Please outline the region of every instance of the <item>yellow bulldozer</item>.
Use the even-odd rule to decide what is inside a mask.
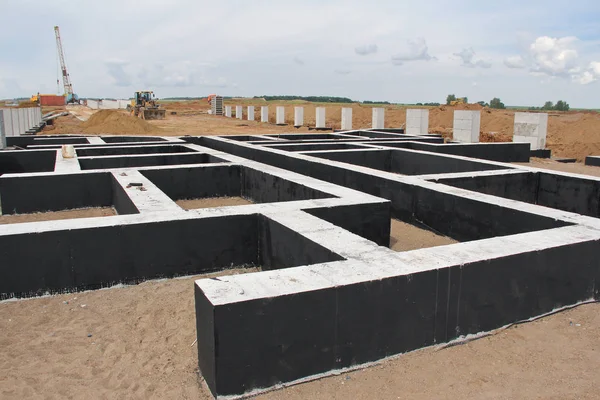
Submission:
[[[131,115],[148,120],[161,120],[165,118],[166,110],[160,107],[160,105],[156,103],[156,99],[153,91],[138,91],[134,93],[134,98],[127,107],[128,111],[130,111]]]

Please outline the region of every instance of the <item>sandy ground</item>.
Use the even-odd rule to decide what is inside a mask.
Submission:
[[[450,238],[419,227],[394,219],[391,219],[391,227],[390,248],[395,251],[407,251],[424,248],[434,247],[444,245],[453,244],[458,242]]]
[[[47,221],[67,219],[100,217],[112,216],[117,214],[113,207],[99,207],[97,208],[88,208],[50,212],[19,214],[0,215],[0,225],[5,224],[9,224],[31,222]]]
[[[562,163],[549,159],[532,158],[529,163],[517,163],[515,164],[538,168],[547,169],[566,172],[577,174],[591,175],[592,176],[600,177],[600,167],[588,166],[582,163]]]
[[[252,204],[254,203],[242,197],[236,196],[231,197],[202,198],[194,199],[189,199],[179,200],[175,202],[182,208],[187,210],[194,209],[206,208],[219,207],[229,206],[244,205]]]

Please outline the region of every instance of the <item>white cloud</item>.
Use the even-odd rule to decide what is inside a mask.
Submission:
[[[534,76],[541,76],[549,79],[560,78],[568,78],[576,83],[584,85],[594,82],[600,79],[600,62],[592,61],[586,68],[580,58],[578,50],[576,48],[580,41],[577,37],[571,36],[559,38],[555,38],[547,36],[542,36],[535,39],[525,50],[524,54],[507,57],[504,61],[505,66],[509,68],[529,68],[530,74]]]
[[[504,59],[504,65],[509,68],[514,69],[522,69],[526,67],[526,65],[525,61],[522,56],[511,56]]]
[[[486,69],[491,67],[491,63],[482,59],[475,58],[475,51],[471,48],[464,48],[461,52],[457,53],[453,53],[453,55],[459,57],[462,61],[462,66],[470,68],[475,68],[477,67],[482,68],[486,68]]]
[[[428,52],[428,47],[425,38],[418,38],[416,39],[407,41],[407,45],[405,49],[395,55],[391,57],[392,63],[395,65],[402,65],[406,62],[419,60],[428,61],[434,59]]]
[[[586,70],[573,74],[572,78],[574,82],[584,85],[594,82],[600,79],[600,62],[594,62],[591,62]]]
[[[375,44],[368,44],[370,45],[366,45],[360,46],[355,48],[355,53],[362,56],[377,53],[379,47]]]
[[[578,53],[572,46],[577,39],[576,37],[553,38],[547,36],[543,36],[537,38],[530,46],[529,51],[533,64],[531,70],[535,72],[540,72],[552,76],[566,76],[571,73],[576,71],[578,60]]]
[[[302,65],[306,64],[303,62],[305,61],[300,58],[296,56],[296,57],[293,58],[293,62],[298,65]]]

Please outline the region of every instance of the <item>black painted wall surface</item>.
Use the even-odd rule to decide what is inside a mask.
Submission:
[[[241,265],[260,265],[258,246],[259,242],[259,218],[256,214],[210,218],[64,230],[3,236],[0,245],[0,298],[4,299],[15,293],[18,297],[77,289],[91,289],[122,282],[134,282],[150,279],[203,273]]]
[[[77,152],[78,157],[87,157],[102,156],[121,155],[148,154],[175,153],[193,153],[197,151],[180,145],[163,145],[159,146],[155,145],[146,145],[144,146],[124,146],[122,147],[114,146],[98,148],[90,148],[78,149]]]
[[[105,207],[113,205],[113,194],[114,186],[112,186],[113,176],[109,173],[93,173],[89,174],[55,175],[14,177],[6,176],[0,178],[0,196],[2,203],[2,214],[15,214],[64,210],[91,207]]]
[[[82,170],[99,169],[124,168],[151,166],[173,165],[184,164],[198,164],[224,162],[224,160],[218,158],[207,154],[195,153],[189,154],[161,155],[148,155],[133,157],[108,157],[78,158]]]
[[[433,181],[443,184],[464,189],[501,197],[533,204],[537,204],[537,196],[539,181],[539,174],[527,172],[516,174],[463,177],[459,178],[446,178]]]
[[[212,306],[199,288],[195,287],[197,321],[207,321],[206,325],[198,328],[199,366],[214,396],[240,394],[256,389],[268,387],[336,369],[357,365],[454,339],[462,335],[479,333],[549,312],[560,307],[597,297],[599,292],[594,283],[600,274],[596,260],[600,245],[596,240],[446,268],[392,277],[380,280],[274,297]],[[564,266],[576,258],[582,260],[573,271]]]
[[[4,174],[17,173],[50,172],[54,171],[57,154],[57,151],[51,150],[21,151],[15,150],[17,151],[6,151],[0,152],[0,175]]]
[[[141,170],[140,172],[166,194],[175,201],[183,199],[205,198],[229,196],[242,196],[241,181],[242,167],[238,165],[218,165],[220,166],[202,167],[196,167],[169,169]]]

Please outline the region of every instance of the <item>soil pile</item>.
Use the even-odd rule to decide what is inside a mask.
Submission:
[[[148,135],[160,133],[160,129],[141,119],[129,115],[123,112],[114,110],[100,110],[91,116],[88,120],[81,124],[81,132],[87,134],[131,134]]]

